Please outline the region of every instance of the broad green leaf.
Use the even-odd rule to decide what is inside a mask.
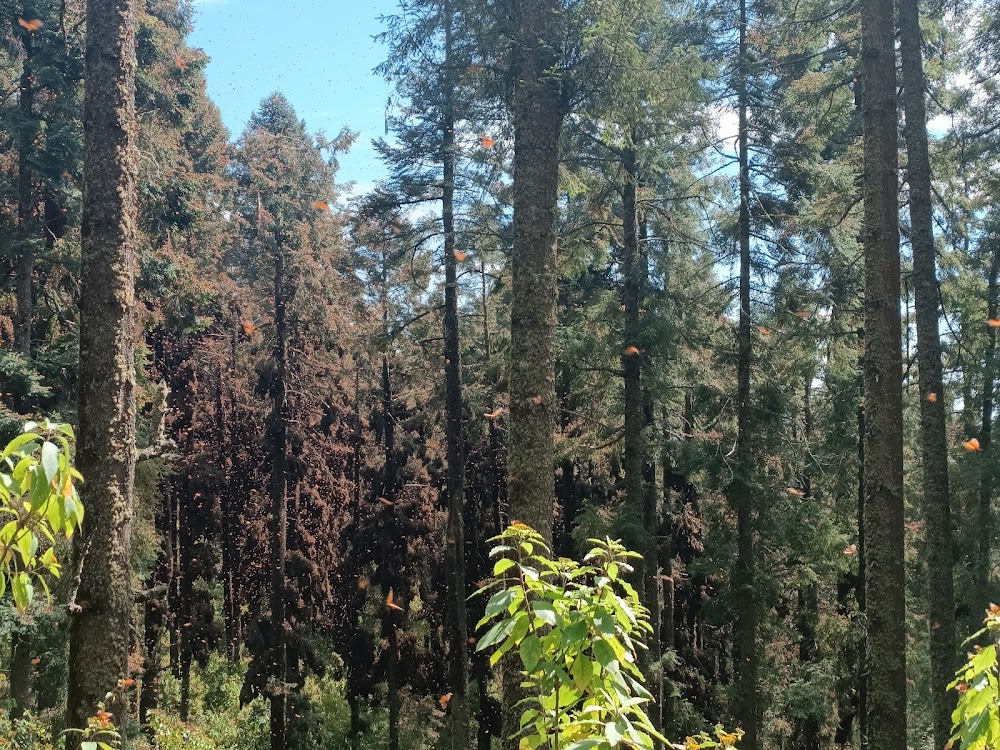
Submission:
[[[515,566],[515,561],[510,558],[500,558],[494,565],[493,575],[498,577],[511,568]]]
[[[47,483],[50,485],[59,472],[59,449],[53,442],[45,441],[42,446],[41,453],[41,461]]]
[[[617,721],[609,722],[605,725],[605,736],[612,747],[616,747],[624,737],[626,732],[626,728],[623,722]]]
[[[581,691],[586,689],[589,685],[594,672],[594,664],[585,654],[581,653],[576,656],[571,669],[571,675],[575,686]]]
[[[501,612],[506,610],[515,598],[515,590],[505,589],[494,594],[490,599],[485,609],[485,615],[484,619],[490,618]]]
[[[544,600],[533,601],[531,606],[534,614],[546,624],[553,627],[557,625],[557,615],[554,606],[551,602]]]
[[[478,643],[476,650],[481,651],[498,644],[507,638],[515,626],[515,622],[512,618],[496,623]]]
[[[16,608],[23,614],[26,611],[32,600],[33,596],[33,586],[27,573],[22,571],[18,573],[13,577],[12,586],[12,592]]]
[[[533,672],[538,663],[541,655],[541,641],[537,635],[532,634],[525,637],[520,644],[519,653],[523,664],[526,671]]]
[[[594,655],[598,662],[602,667],[607,668],[613,663],[617,661],[615,652],[611,645],[604,639],[599,638],[594,641],[592,648]]]
[[[565,648],[582,640],[586,635],[588,631],[588,624],[584,619],[580,619],[566,627],[563,631],[561,642],[561,647]]]

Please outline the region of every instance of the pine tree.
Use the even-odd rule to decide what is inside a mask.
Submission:
[[[132,0],[88,0],[87,19],[84,187],[80,311],[79,415],[77,467],[88,478],[84,498],[89,518],[85,531],[75,541],[74,565],[79,572],[79,585],[72,603],[67,719],[68,726],[82,728],[104,698],[128,673],[133,607],[130,543],[135,462],[135,298],[138,154],[135,109],[135,57],[136,7]],[[124,726],[128,706],[121,700],[111,707],[119,726]],[[68,747],[77,747],[79,735],[69,734]]]
[[[933,228],[933,209],[925,98],[925,83],[919,6],[915,0],[901,0],[898,11],[901,48],[902,103],[904,112],[911,231],[919,371],[920,419],[923,484],[923,512],[927,537],[927,561],[931,663],[931,687],[935,746],[944,748],[951,736],[954,693],[947,689],[956,669],[955,604],[953,570],[953,551],[944,385],[940,337],[939,299],[936,256]]]
[[[865,431],[864,442],[865,497],[864,501],[865,597],[867,620],[866,644],[868,743],[879,750],[902,750],[906,745],[905,608],[905,594],[902,456],[902,422],[899,228],[897,202],[896,71],[895,67],[893,5],[885,0],[867,0],[862,9],[861,104],[864,139],[864,178],[865,341],[864,356]]]

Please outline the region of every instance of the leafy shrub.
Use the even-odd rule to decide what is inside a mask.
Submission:
[[[609,750],[620,747],[652,749],[657,741],[671,744],[654,729],[643,707],[652,700],[638,665],[638,650],[644,647],[639,639],[653,631],[635,588],[622,576],[635,572],[629,561],[642,557],[626,549],[619,541],[594,539],[582,565],[567,559],[552,560],[543,538],[529,526],[516,522],[492,541],[498,542],[489,555],[496,560],[493,573],[496,580],[482,589],[481,593],[500,587],[490,598],[477,630],[493,623],[477,645],[477,650],[494,649],[489,661],[495,666],[508,652],[518,651],[528,697],[524,699],[519,733],[521,750]],[[686,750],[735,746],[743,731],[728,732],[717,725],[713,736],[704,733],[685,739]]]
[[[953,714],[954,735],[949,743],[949,748],[957,743],[961,750],[989,750],[1000,747],[1000,667],[997,655],[997,644],[1000,639],[1000,607],[992,603],[985,618],[985,627],[966,640],[964,646],[984,635],[988,635],[992,642],[983,647],[977,646],[969,655],[966,665],[957,670],[956,679],[948,686],[959,693],[957,706]]]

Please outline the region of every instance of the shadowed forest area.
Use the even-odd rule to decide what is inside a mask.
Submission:
[[[995,412],[1000,293],[1000,4],[993,0],[402,0],[376,40],[386,61],[372,73],[394,88],[375,148],[388,176],[364,191],[338,180],[338,163],[358,136],[315,132],[279,90],[258,103],[242,133],[229,133],[206,89],[207,54],[187,43],[197,12],[189,0],[0,0],[0,447],[0,747],[16,750],[425,750],[704,750],[995,750],[1000,747]]]

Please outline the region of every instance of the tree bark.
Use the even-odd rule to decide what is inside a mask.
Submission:
[[[456,156],[451,74],[452,56],[452,18],[449,0],[444,0],[443,7],[445,31],[445,58],[443,66],[444,102],[442,128],[442,151],[443,173],[442,218],[444,235],[445,301],[443,326],[445,367],[445,416],[446,428],[448,515],[449,583],[451,600],[450,687],[451,742],[454,750],[468,750],[470,725],[468,698],[469,668],[468,644],[465,537],[465,452],[463,426],[462,370],[459,323],[456,242],[454,212]]]
[[[509,468],[510,517],[532,526],[551,544],[554,483],[555,378],[557,202],[559,173],[559,138],[562,122],[559,79],[555,73],[562,5],[556,0],[518,0],[518,74],[513,116],[515,135],[511,339]]]
[[[514,173],[511,324],[510,421],[508,448],[509,521],[518,520],[536,529],[551,546],[553,529],[555,398],[555,337],[557,321],[557,209],[559,174],[559,138],[563,119],[560,82],[557,71],[562,11],[560,0],[516,0],[517,79],[513,110],[514,140]],[[521,678],[516,665],[509,659],[503,673],[504,698],[502,711],[503,747],[516,750],[520,716]]]
[[[13,632],[11,643],[10,672],[9,670],[10,696],[15,703],[11,711],[12,718],[17,719],[21,718],[25,712],[33,708],[32,702],[34,678],[32,660],[33,639],[26,629]]]
[[[134,351],[138,149],[135,112],[136,16],[135,0],[88,0],[86,20],[84,147],[84,195],[81,261],[77,467],[87,480],[81,491],[88,521],[76,538],[74,556],[81,572],[76,600],[79,610],[71,622],[67,709],[67,726],[82,729],[98,704],[127,674],[134,605],[130,553],[135,458]],[[119,726],[124,726],[127,709],[126,701],[115,701],[109,708]],[[67,734],[67,746],[73,750],[79,746],[79,734]]]
[[[16,280],[16,320],[15,341],[17,350],[30,357],[32,345],[34,249],[36,226],[36,210],[34,190],[34,181],[31,164],[37,130],[34,120],[34,80],[33,76],[34,32],[25,30],[20,33],[25,57],[19,87],[19,113],[21,120],[18,136],[18,196],[17,213],[19,233]]]
[[[987,331],[987,342],[983,378],[980,431],[980,455],[979,499],[977,511],[977,558],[974,571],[978,602],[977,614],[981,614],[994,602],[991,577],[994,529],[995,525],[992,504],[994,478],[991,464],[994,391],[995,387],[997,338],[996,329],[991,326]],[[996,319],[1000,311],[998,307],[1000,292],[1000,250],[994,248],[987,283],[987,319]]]
[[[892,0],[864,0],[862,7],[861,103],[864,150],[863,196],[864,200],[865,336],[864,365],[865,403],[865,524],[867,643],[867,710],[870,747],[880,750],[905,750],[906,738],[904,518],[903,514],[901,340],[896,75]]]
[[[285,285],[285,257],[281,239],[276,237],[274,277],[275,348],[274,355],[276,370],[272,393],[273,403],[270,431],[271,469],[269,490],[272,507],[271,529],[272,545],[271,625],[273,656],[272,676],[276,683],[270,697],[270,750],[283,750],[286,746],[286,692],[287,650],[285,606],[287,523],[287,430],[289,419],[287,397],[287,303]]]
[[[956,652],[952,525],[950,502],[945,399],[939,330],[939,298],[933,230],[933,210],[925,99],[925,80],[922,57],[918,0],[899,0],[899,28],[909,194],[920,401],[920,424],[923,491],[923,513],[926,530],[932,708],[935,747],[944,747],[950,740],[955,693],[947,689],[957,666]]]
[[[750,214],[751,185],[748,143],[749,139],[748,44],[748,13],[747,0],[741,0],[739,14],[739,64],[737,84],[739,169],[739,194],[740,198],[738,227],[739,261],[739,296],[740,308],[737,336],[737,433],[734,477],[727,490],[727,499],[737,517],[737,555],[732,573],[735,615],[734,660],[737,682],[735,715],[745,734],[740,746],[748,750],[757,750],[759,713],[758,706],[755,585],[754,514],[751,476],[754,467],[749,443],[751,432],[751,362],[752,358],[750,280],[751,271]]]

